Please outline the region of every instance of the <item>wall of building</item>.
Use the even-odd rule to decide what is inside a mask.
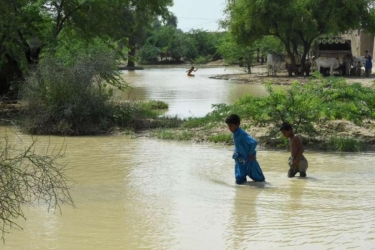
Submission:
[[[353,56],[364,56],[365,52],[365,50],[369,50],[370,54],[374,54],[373,53],[375,49],[374,40],[374,36],[370,36],[363,31],[354,30],[356,31],[351,31],[341,36],[345,39],[351,40],[352,52]]]
[[[372,56],[373,55],[374,43],[374,36],[371,36],[365,33],[366,32],[361,32],[360,37],[360,55],[365,55],[365,50],[369,50],[369,52]]]

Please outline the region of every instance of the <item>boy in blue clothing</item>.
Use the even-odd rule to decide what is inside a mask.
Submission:
[[[240,126],[240,116],[233,114],[226,118],[225,122],[228,126],[228,129],[233,133],[234,147],[234,153],[232,158],[235,160],[235,172],[236,184],[242,184],[247,181],[246,176],[249,176],[253,181],[260,182],[264,182],[265,178],[259,165],[256,159],[256,147],[258,142],[244,131]]]

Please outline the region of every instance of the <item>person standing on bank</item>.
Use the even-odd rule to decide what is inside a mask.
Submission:
[[[371,73],[372,69],[372,56],[370,55],[368,50],[365,50],[365,60],[366,58],[365,67],[365,75],[366,77],[370,77],[372,72]]]

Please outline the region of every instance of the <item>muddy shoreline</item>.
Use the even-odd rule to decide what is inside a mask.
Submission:
[[[355,125],[354,123],[343,120],[328,121],[324,126],[319,128],[317,136],[312,139],[306,139],[305,135],[300,135],[303,141],[304,146],[307,150],[318,151],[336,151],[329,148],[329,141],[331,137],[348,138],[353,138],[363,143],[363,149],[361,152],[375,152],[375,121],[367,121],[361,126]],[[211,143],[228,145],[232,145],[231,134],[228,130],[226,124],[224,123],[219,123],[209,124],[205,127],[191,128],[176,128],[145,131],[147,136],[153,138],[166,139],[161,136],[161,133],[166,132],[174,136],[166,140],[182,140],[191,141],[197,143]],[[261,148],[269,150],[283,150],[287,148],[280,145],[283,139],[282,137],[270,138],[267,134],[270,128],[261,126],[255,126],[249,121],[243,121],[241,125],[250,135],[257,139]],[[214,142],[211,138],[218,136],[227,138],[227,141]],[[181,135],[185,133],[189,133],[189,137],[181,139]]]
[[[209,77],[210,79],[223,80],[233,81],[238,83],[255,84],[263,84],[271,82],[275,85],[290,85],[297,81],[302,84],[308,82],[310,77],[295,76],[289,77],[286,71],[277,72],[277,76],[267,76],[267,70],[265,65],[259,65],[261,66],[256,66],[252,68],[253,72],[252,74],[245,73],[228,74],[224,74],[216,75]],[[375,88],[374,82],[375,80],[375,76],[368,77],[345,77],[346,81],[351,84],[354,83],[361,83],[363,86],[368,87]]]

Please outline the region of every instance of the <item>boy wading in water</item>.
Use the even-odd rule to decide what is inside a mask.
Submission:
[[[240,126],[240,116],[233,114],[226,118],[225,122],[228,126],[228,129],[233,133],[234,147],[234,153],[232,157],[235,161],[235,174],[236,184],[242,184],[247,181],[246,176],[249,176],[253,181],[260,182],[264,182],[265,178],[259,165],[256,159],[256,147],[258,142],[244,131]]]
[[[191,73],[194,72],[195,72],[199,69],[195,69],[193,66],[192,68],[186,71],[187,72],[187,76],[195,76],[195,75]]]
[[[291,156],[289,159],[288,163],[290,167],[288,172],[288,176],[289,178],[294,177],[298,172],[300,173],[300,177],[306,177],[306,172],[308,167],[308,163],[307,159],[303,156],[304,149],[302,143],[300,139],[297,135],[294,134],[292,126],[289,123],[285,122],[281,125],[280,129],[281,133],[287,138],[289,139],[290,150],[291,152]]]

